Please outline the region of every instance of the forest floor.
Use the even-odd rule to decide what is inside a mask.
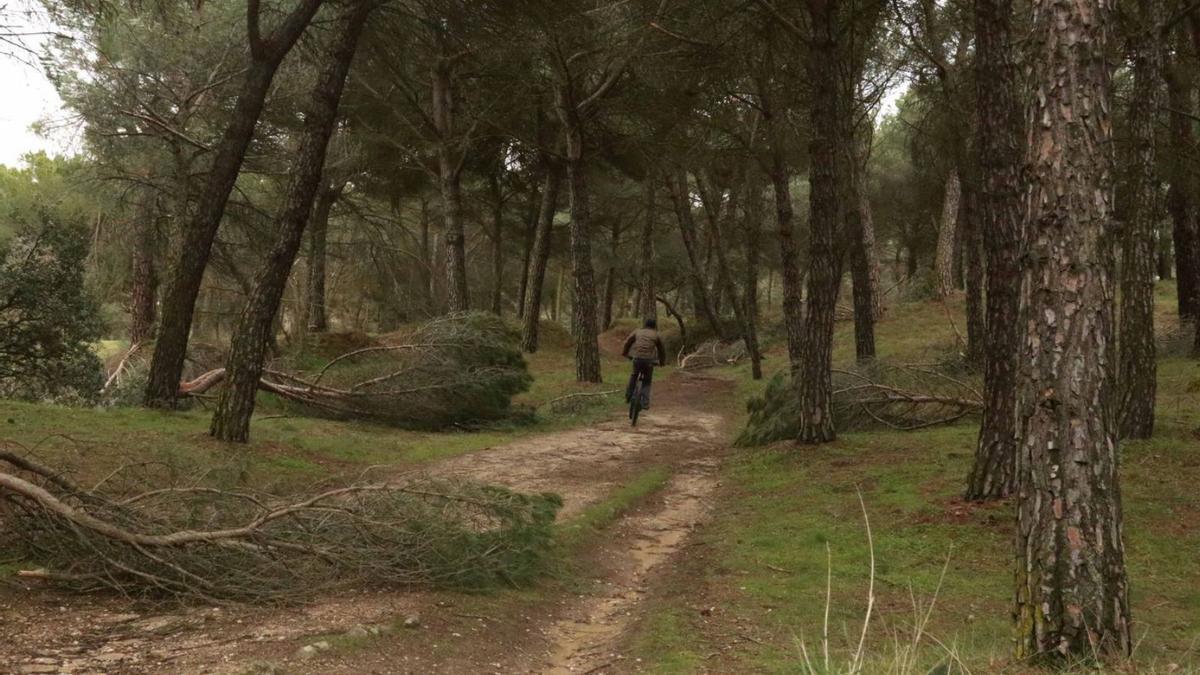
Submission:
[[[288,608],[205,607],[152,611],[109,598],[71,596],[43,589],[0,588],[0,665],[35,672],[393,673],[774,673],[843,672],[855,656],[873,582],[874,598],[862,672],[1027,672],[1010,661],[1013,504],[973,505],[959,499],[978,429],[973,421],[915,432],[850,430],[825,447],[730,449],[730,440],[744,420],[744,400],[762,390],[744,364],[695,374],[672,372],[655,385],[656,404],[632,430],[608,397],[590,409],[528,428],[459,434],[420,434],[301,419],[262,419],[256,425],[256,443],[236,462],[207,440],[202,412],[163,417],[131,410],[88,414],[0,403],[1,437],[15,438],[61,458],[85,457],[100,475],[123,453],[165,452],[175,461],[226,462],[258,482],[272,478],[288,485],[355,471],[384,457],[434,473],[464,475],[531,491],[555,491],[566,499],[558,524],[562,564],[532,587],[483,593],[364,591]],[[1156,435],[1153,440],[1123,443],[1121,473],[1137,647],[1136,662],[1121,672],[1200,673],[1200,490],[1200,370],[1187,353],[1191,338],[1174,327],[1171,286],[1161,284],[1157,324],[1162,334]],[[877,329],[882,359],[911,363],[954,353],[961,302],[896,303]],[[550,349],[533,357],[535,404],[572,391],[569,352]],[[851,326],[839,325],[834,360],[841,366],[853,363]],[[622,382],[625,364],[607,359],[603,392]],[[778,348],[767,359],[769,373],[787,367]]]
[[[303,606],[286,608],[206,607],[157,611],[138,610],[115,598],[80,598],[38,589],[0,591],[0,633],[21,638],[0,643],[0,662],[19,672],[215,672],[361,673],[598,672],[621,661],[620,644],[639,613],[651,579],[662,574],[665,562],[676,557],[696,525],[705,519],[718,483],[718,466],[726,454],[731,381],[677,372],[656,386],[656,402],[635,429],[619,417],[573,429],[538,435],[436,461],[423,467],[430,475],[471,477],[529,492],[554,491],[565,499],[559,518],[567,552],[558,578],[535,589],[473,595],[427,592],[372,592],[325,598]]]

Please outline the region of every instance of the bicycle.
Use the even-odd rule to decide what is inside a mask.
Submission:
[[[631,421],[631,426],[636,426],[639,415],[642,409],[642,395],[645,373],[639,372],[636,379],[630,400],[629,417]]]

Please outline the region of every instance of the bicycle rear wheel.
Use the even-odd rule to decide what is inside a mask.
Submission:
[[[639,378],[634,388],[630,403],[630,410],[629,415],[631,422],[631,426],[636,426],[637,422],[642,406],[641,402],[642,398],[642,388],[643,384],[641,379]]]

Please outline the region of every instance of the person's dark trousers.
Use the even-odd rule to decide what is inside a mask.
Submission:
[[[650,392],[654,368],[656,362],[652,359],[639,359],[633,359],[633,365],[631,375],[626,389],[625,398],[628,403],[631,399],[638,374],[644,374],[644,380],[641,394],[642,408],[648,408],[650,401]]]

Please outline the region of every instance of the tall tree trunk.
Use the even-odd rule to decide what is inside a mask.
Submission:
[[[1166,281],[1173,279],[1173,262],[1171,248],[1171,241],[1164,226],[1160,223],[1155,232],[1156,260],[1156,275],[1159,280]]]
[[[645,211],[640,240],[641,245],[640,249],[639,272],[640,270],[638,318],[643,320],[648,319],[657,319],[657,307],[654,269],[655,263],[654,238],[654,229],[656,217],[656,182],[659,176],[652,170],[648,170],[644,180],[643,188],[644,206]]]
[[[977,50],[975,60],[978,114],[977,145],[980,165],[979,220],[986,260],[986,347],[984,361],[984,405],[975,458],[965,497],[974,501],[1007,497],[1015,488],[1016,432],[1015,402],[1017,357],[1020,344],[1017,285],[1020,279],[1019,261],[1022,242],[1022,201],[1020,179],[1023,161],[1019,144],[1024,135],[1018,92],[1018,76],[1013,49],[1013,0],[975,0],[974,20]]]
[[[961,200],[959,233],[962,246],[962,263],[966,296],[967,332],[967,346],[966,361],[973,369],[983,366],[987,348],[986,308],[984,302],[985,271],[978,206],[979,197],[976,181],[968,180],[965,184]]]
[[[859,222],[861,229],[862,248],[867,260],[871,293],[873,317],[878,320],[883,318],[885,311],[883,300],[883,292],[880,281],[881,265],[875,232],[872,207],[865,189],[861,193],[859,199]]]
[[[498,316],[502,315],[504,258],[503,253],[503,221],[504,197],[498,176],[494,173],[490,177],[489,181],[492,194],[492,277],[491,300],[491,312]]]
[[[1102,1],[1034,0],[1028,55],[1029,80],[1034,90],[1028,108],[1026,257],[1021,286],[1023,337],[1018,395],[1018,514],[1016,599],[1017,657],[1066,663],[1099,655],[1125,657],[1131,650],[1130,616],[1114,426],[1110,404],[1113,302],[1111,281],[1112,147],[1110,76],[1107,58],[1112,5]]]
[[[571,216],[570,241],[572,272],[572,333],[575,344],[576,381],[597,383],[602,381],[597,322],[597,303],[591,251],[591,220],[588,185],[583,153],[583,138],[579,120],[567,124],[567,142],[568,152],[567,169]]]
[[[133,253],[131,262],[132,282],[131,286],[129,339],[131,347],[144,344],[154,338],[157,309],[157,296],[159,280],[155,262],[158,251],[154,201],[149,199],[149,205],[139,210],[135,215],[133,245]]]
[[[1195,143],[1192,114],[1195,86],[1190,63],[1176,55],[1167,71],[1167,85],[1169,113],[1170,150],[1168,165],[1170,183],[1167,195],[1167,209],[1171,217],[1177,292],[1178,313],[1181,319],[1190,321],[1200,317],[1200,226],[1197,219],[1198,200],[1195,181],[1191,172],[1191,153]],[[1186,41],[1180,40],[1176,48],[1177,55],[1185,48]]]
[[[759,265],[764,197],[760,175],[755,167],[750,167],[746,185],[745,263],[744,292],[744,310],[747,329],[747,348],[751,361],[753,379],[758,380],[762,379],[762,353],[758,336],[759,306],[758,300],[759,290]]]
[[[1153,432],[1156,385],[1156,355],[1154,325],[1154,296],[1156,253],[1156,229],[1162,217],[1163,207],[1157,173],[1156,124],[1164,99],[1161,77],[1163,65],[1161,43],[1156,31],[1162,20],[1162,0],[1139,0],[1141,24],[1133,58],[1134,85],[1129,112],[1133,150],[1134,178],[1131,194],[1130,217],[1125,226],[1121,275],[1121,310],[1120,315],[1118,384],[1120,395],[1116,409],[1118,416],[1117,432],[1121,438],[1149,438]]]
[[[849,166],[850,176],[850,201],[847,205],[847,222],[853,301],[856,359],[860,364],[874,359],[876,354],[875,335],[875,323],[879,306],[878,262],[874,250],[874,235],[868,198],[865,190],[866,153],[862,146],[869,146],[869,142],[858,141],[859,151],[855,155],[853,164]]]
[[[436,298],[435,283],[433,272],[435,265],[435,245],[431,237],[432,226],[428,199],[423,194],[419,201],[420,235],[420,242],[422,258],[420,271],[420,275],[426,311],[432,314],[435,313]]]
[[[551,250],[553,220],[557,210],[558,195],[562,179],[562,168],[556,164],[547,163],[544,178],[537,228],[534,238],[525,308],[521,346],[525,353],[534,353],[538,349],[543,289]]]
[[[157,408],[174,408],[187,351],[195,305],[217,231],[221,223],[229,196],[235,184],[273,79],[280,64],[304,31],[323,0],[302,0],[267,37],[261,36],[259,21],[260,2],[253,0],[247,3],[248,34],[250,58],[234,108],[218,145],[205,183],[192,214],[184,228],[179,252],[162,303],[162,316],[143,401],[145,406]]]
[[[953,168],[947,178],[943,198],[943,206],[935,256],[935,272],[939,297],[946,297],[954,290],[953,263],[954,253],[957,236],[957,226],[959,215],[959,204],[961,196],[961,185],[958,169]]]
[[[803,357],[804,347],[804,325],[803,278],[798,265],[799,247],[796,241],[793,223],[793,210],[790,188],[790,176],[783,159],[782,150],[773,150],[773,164],[771,173],[777,236],[779,241],[782,302],[790,370],[796,372]]]
[[[525,306],[530,274],[530,265],[532,258],[534,241],[538,226],[540,211],[540,190],[534,186],[530,191],[529,210],[524,220],[526,227],[523,240],[523,253],[517,303],[516,316],[518,320],[523,320],[525,316]]]
[[[312,103],[301,130],[300,142],[283,204],[277,218],[277,238],[258,275],[252,292],[236,326],[226,367],[226,387],[219,396],[210,429],[211,435],[223,441],[243,442],[247,440],[267,344],[289,274],[301,244],[304,231],[322,175],[329,141],[336,123],[338,106],[344,89],[345,81],[367,18],[375,3],[369,0],[358,0],[344,10],[330,44],[327,65],[321,72],[312,91]]]
[[[854,140],[845,138],[847,126],[843,117],[851,109],[846,103],[840,65],[843,50],[838,41],[837,20],[839,3],[835,0],[809,0],[812,31],[806,69],[812,90],[809,104],[810,208],[809,269],[803,357],[793,379],[798,391],[798,441],[808,444],[828,442],[837,438],[832,415],[832,349],[836,306],[841,280],[841,261],[837,241],[838,223],[843,215],[842,192],[845,164],[842,148]]]
[[[462,217],[461,177],[463,152],[455,150],[455,102],[453,64],[444,35],[439,31],[437,35],[440,53],[431,73],[433,122],[438,134],[437,155],[444,233],[447,254],[446,263],[447,299],[450,312],[461,312],[469,309],[469,296],[466,265],[465,238]]]
[[[603,330],[610,328],[613,322],[613,305],[616,287],[616,276],[617,268],[616,261],[618,254],[621,227],[615,222],[611,232],[609,259],[605,273],[604,286],[604,292],[602,304],[602,314],[600,325]]]
[[[341,187],[325,184],[317,197],[310,219],[310,242],[307,294],[307,318],[309,332],[321,333],[328,330],[326,306],[327,248],[327,237],[329,220],[333,205],[340,195]]]
[[[698,304],[696,308],[710,326],[715,336],[719,338],[724,337],[720,321],[706,283],[703,267],[700,261],[696,227],[692,212],[688,179],[685,170],[679,168],[673,180],[669,181],[671,196],[676,212],[682,239],[689,264],[689,275],[692,281],[693,297]]]

